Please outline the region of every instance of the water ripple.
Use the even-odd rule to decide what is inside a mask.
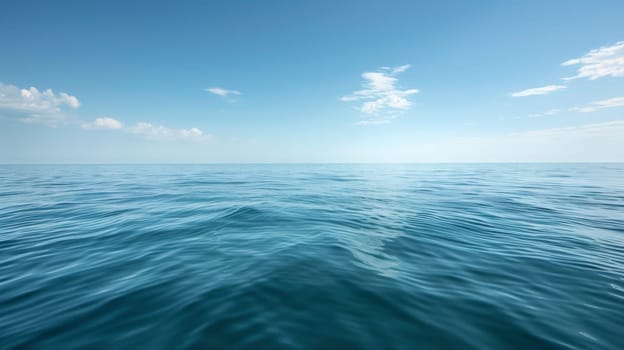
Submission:
[[[171,349],[342,348],[403,349],[624,349],[624,166],[619,164],[493,165],[282,165],[0,166],[0,348],[42,349],[123,348]]]

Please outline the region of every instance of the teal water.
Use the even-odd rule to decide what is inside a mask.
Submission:
[[[0,349],[497,349],[624,349],[624,164],[529,164],[493,165],[210,165],[0,166]]]

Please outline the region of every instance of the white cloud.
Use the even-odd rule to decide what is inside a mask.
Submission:
[[[361,75],[364,79],[362,90],[358,90],[349,95],[344,96],[340,99],[345,102],[364,101],[357,109],[368,116],[366,119],[355,124],[363,125],[386,124],[396,117],[397,112],[408,110],[412,104],[408,97],[418,93],[419,89],[409,89],[403,90],[397,87],[398,80],[396,76],[410,68],[410,65],[403,65],[398,67],[382,67],[380,72],[366,72]]]
[[[569,110],[575,112],[579,112],[583,113],[594,112],[602,109],[620,107],[624,106],[624,97],[617,97],[593,102],[586,106],[578,107],[574,107]]]
[[[561,90],[566,88],[566,86],[562,85],[547,85],[549,86],[545,86],[536,88],[532,88],[517,92],[511,93],[512,98],[513,97],[523,97],[535,95],[543,95],[548,94],[555,91]]]
[[[206,135],[199,129],[194,127],[189,129],[175,129],[149,123],[145,122],[140,122],[131,127],[127,128],[128,131],[132,133],[149,139],[172,140],[191,140],[198,141],[210,139],[210,135]]]
[[[88,123],[84,123],[80,126],[85,129],[119,129],[123,128],[123,124],[119,121],[113,118],[109,117],[101,117],[96,119],[92,122]]]
[[[0,109],[9,111],[19,114],[21,121],[31,123],[42,123],[50,125],[55,125],[59,122],[65,119],[62,108],[76,109],[80,106],[80,102],[76,97],[63,92],[55,93],[52,89],[48,89],[41,91],[35,87],[31,87],[27,89],[21,89],[13,85],[9,85],[0,83]]]
[[[572,66],[579,65],[577,75],[570,77],[564,79],[568,80],[582,78],[586,78],[593,80],[608,76],[615,77],[620,77],[624,76],[624,41],[621,41],[611,46],[603,47],[590,51],[582,57],[568,60],[562,63],[562,66]]]
[[[241,95],[241,92],[240,92],[236,90],[230,90],[217,87],[212,87],[214,88],[209,88],[204,90],[206,91],[216,95],[223,97],[227,97],[230,95]]]
[[[151,140],[168,140],[173,141],[177,140],[200,141],[206,141],[212,139],[211,135],[204,134],[200,129],[195,127],[187,129],[179,129],[171,128],[146,122],[139,122],[132,126],[125,127],[122,122],[111,117],[100,117],[91,122],[82,124],[81,127],[85,129],[116,130],[122,131]]]
[[[564,78],[564,80],[572,80],[582,78],[586,78],[593,80],[605,77],[624,77],[624,41],[620,41],[613,45],[591,50],[581,57],[568,60],[560,64],[563,66],[578,66],[577,75]],[[542,87],[529,89],[522,91],[512,93],[511,96],[516,97],[521,97],[535,95],[542,95],[566,88],[566,85],[549,85]]]
[[[533,114],[528,115],[529,118],[536,118],[546,116],[550,116],[555,115],[560,113],[562,111],[559,109],[552,109],[545,111],[545,112]]]
[[[409,64],[404,64],[406,65],[399,66],[392,69],[391,70],[391,74],[398,74],[406,71],[412,66]]]
[[[15,86],[0,83],[0,111],[4,110],[18,116],[20,121],[28,123],[40,123],[54,126],[67,120],[63,109],[76,109],[81,105],[76,97],[63,92],[57,93],[50,89],[41,91],[34,87],[26,89],[21,89]],[[111,117],[100,117],[90,122],[83,122],[80,126],[84,129],[99,129],[120,130],[151,139],[188,140],[202,141],[209,140],[211,136],[203,133],[200,129],[194,127],[189,129],[175,129],[144,122],[138,123],[131,127],[124,127],[122,122]],[[211,92],[225,96],[229,94],[241,94],[237,91],[217,89]]]
[[[141,137],[152,140],[176,140],[199,141],[206,141],[211,139],[211,135],[204,134],[199,128],[179,129],[170,128],[160,125],[156,125],[146,122],[141,122],[129,127],[124,127],[123,123],[111,117],[100,117],[102,118],[97,118],[92,122],[88,123],[84,123],[80,126],[85,129],[103,129],[124,131]]]

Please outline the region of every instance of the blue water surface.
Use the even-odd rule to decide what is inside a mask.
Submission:
[[[624,349],[624,164],[353,165],[312,165],[0,165],[0,349],[541,349]]]

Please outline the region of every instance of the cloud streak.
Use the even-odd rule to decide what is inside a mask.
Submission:
[[[593,102],[588,105],[579,107],[574,107],[569,110],[573,112],[578,112],[585,113],[594,112],[603,109],[622,107],[624,106],[624,96],[622,97],[618,97],[597,101]]]
[[[366,115],[364,119],[356,123],[358,125],[376,125],[389,123],[400,112],[409,110],[413,103],[409,100],[409,96],[419,93],[419,89],[402,89],[397,86],[398,82],[397,75],[404,72],[410,68],[410,65],[404,65],[393,68],[389,67],[382,67],[378,72],[364,72],[362,75],[363,81],[361,90],[357,90],[350,94],[341,97],[341,101],[346,102],[351,102],[362,101],[357,110]]]
[[[624,120],[615,120],[605,122],[541,129],[537,129],[505,134],[479,137],[462,137],[452,139],[448,142],[434,144],[435,161],[439,161],[443,157],[444,161],[461,162],[553,162],[619,162],[624,161]]]
[[[536,118],[546,116],[551,116],[559,114],[562,111],[559,109],[552,109],[545,111],[545,112],[533,114],[528,115],[529,118]]]
[[[386,116],[384,117],[378,117],[374,118],[362,119],[359,121],[355,123],[355,125],[362,126],[381,125],[390,123],[392,120],[396,119],[396,116]]]
[[[521,136],[534,137],[551,138],[559,136],[577,135],[582,136],[586,136],[598,134],[615,134],[624,136],[624,120],[616,120],[607,122],[581,125],[577,126],[543,129],[511,134],[510,136],[515,137]]]
[[[547,85],[549,86],[545,86],[536,88],[532,88],[512,93],[511,94],[512,97],[523,97],[537,95],[544,95],[557,91],[561,90],[566,89],[566,86],[562,85]]]
[[[571,59],[562,63],[562,66],[579,66],[575,76],[564,78],[566,80],[570,80],[584,78],[594,80],[605,77],[624,77],[624,41],[620,41],[613,45],[591,50],[583,56],[579,58]]]
[[[204,90],[212,94],[226,98],[230,96],[231,95],[237,95],[235,96],[241,95],[241,92],[237,90],[230,90],[218,87],[211,87],[213,88],[208,88]]]

